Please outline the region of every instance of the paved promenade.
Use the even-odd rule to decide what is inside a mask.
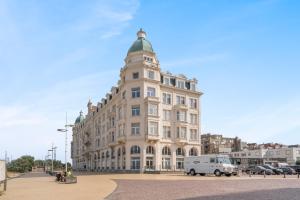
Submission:
[[[163,175],[155,174],[115,174],[99,175],[83,173],[78,175],[78,184],[60,184],[55,182],[54,178],[43,173],[31,173],[18,178],[13,179],[8,181],[8,190],[4,195],[0,196],[0,200],[99,200],[103,199],[110,200],[156,199],[163,200],[175,199],[204,200],[251,200],[255,199],[264,200],[299,200],[300,192],[300,180],[295,176],[284,179],[280,176],[267,176],[264,180],[263,176],[256,176],[249,178],[248,176],[236,177],[209,177],[177,175],[167,174]]]

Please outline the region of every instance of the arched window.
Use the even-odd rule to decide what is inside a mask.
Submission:
[[[162,155],[171,155],[171,152],[169,147],[165,146],[162,150]]]
[[[117,155],[120,156],[121,154],[121,148],[118,148]]]
[[[152,146],[148,146],[146,150],[146,153],[149,154],[155,154],[154,147]]]
[[[123,145],[122,150],[122,154],[125,155],[126,153],[125,147]]]
[[[110,154],[109,156],[109,151],[106,151],[106,158],[109,158]]]
[[[139,154],[140,152],[140,147],[136,145],[135,145],[131,147],[131,154]]]
[[[176,151],[176,155],[179,156],[185,156],[185,153],[183,148],[177,148]]]
[[[189,152],[189,156],[197,156],[198,152],[197,154],[197,149],[193,147],[194,148],[191,148]]]
[[[102,158],[106,157],[105,156],[104,152],[102,152]]]

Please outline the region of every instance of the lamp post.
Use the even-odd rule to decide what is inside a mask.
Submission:
[[[53,173],[54,164],[53,163],[53,159],[54,153],[57,147],[53,147],[53,143],[51,149],[48,150],[48,153],[50,150],[51,153],[51,157],[52,159],[51,164],[52,162],[51,167],[51,172]]]
[[[65,172],[67,172],[67,141],[68,143],[67,138],[68,127],[72,127],[75,125],[69,124],[67,122],[67,112],[66,114],[66,119],[65,128],[63,129],[57,129],[58,132],[64,132],[65,134]]]

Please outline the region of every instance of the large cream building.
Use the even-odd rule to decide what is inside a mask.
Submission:
[[[125,61],[125,65],[120,71],[120,79],[117,85],[112,87],[110,92],[100,101],[94,106],[90,100],[87,105],[89,111],[84,118],[82,111],[77,119],[73,128],[72,154],[73,168],[77,170],[135,170],[139,171],[152,170],[183,170],[183,156],[193,156],[201,154],[200,119],[200,97],[202,93],[197,90],[197,79],[189,79],[182,75],[177,76],[170,73],[161,71],[159,62],[150,42],[146,38],[146,33],[141,29],[137,34],[138,37],[128,51]]]

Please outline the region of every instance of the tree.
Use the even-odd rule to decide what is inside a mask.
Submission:
[[[12,171],[24,173],[25,172],[31,171],[33,166],[34,166],[34,157],[27,155],[26,155],[12,161],[8,164],[8,171]]]
[[[44,167],[45,161],[43,160],[35,160],[34,162],[34,166],[37,167]]]

